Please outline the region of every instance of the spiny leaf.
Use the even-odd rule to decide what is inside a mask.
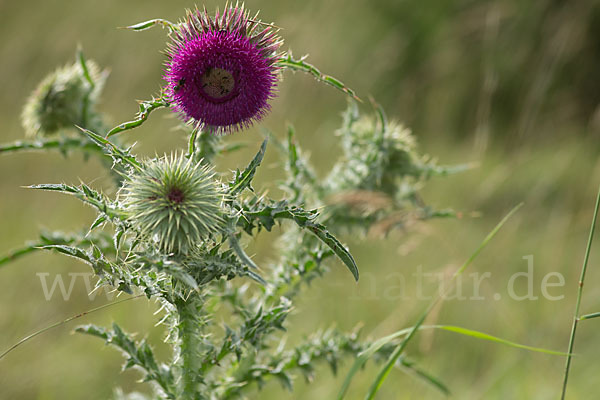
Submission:
[[[163,19],[153,19],[146,21],[142,22],[132,25],[124,27],[123,29],[129,29],[135,31],[141,31],[152,28],[157,25],[161,25],[164,29],[164,27],[168,28],[169,32],[173,32],[176,28],[175,24],[174,24],[167,20]]]
[[[231,233],[228,238],[231,249],[234,251],[238,258],[243,264],[252,269],[258,270],[257,266],[254,262],[246,253],[241,246],[237,238]],[[257,273],[251,270],[244,272],[251,278],[262,285],[267,285],[267,282]]]
[[[91,89],[95,88],[95,83],[90,74],[90,72],[82,50],[78,45],[76,56],[77,60],[82,68],[83,74],[85,78],[90,85]]]
[[[250,188],[251,183],[257,168],[261,163],[265,154],[267,145],[268,139],[265,139],[262,144],[258,152],[250,163],[242,173],[237,173],[232,183],[230,183],[229,192],[232,197],[240,193],[246,188]]]
[[[275,65],[295,71],[300,71],[311,74],[314,77],[319,81],[334,87],[350,96],[356,100],[360,101],[353,90],[344,85],[341,81],[331,76],[323,74],[322,72],[313,65],[305,62],[304,60],[306,56],[297,60],[293,58],[292,54],[289,51],[286,56],[277,62]]]
[[[83,184],[79,187],[77,187],[65,184],[41,184],[37,185],[31,185],[26,188],[41,190],[62,192],[63,193],[69,194],[74,196],[85,203],[94,207],[103,214],[115,221],[120,221],[121,217],[119,210],[117,210],[111,202],[98,192],[88,187],[87,185]]]
[[[143,370],[146,374],[143,381],[154,381],[160,385],[167,395],[168,398],[173,398],[172,389],[174,383],[174,379],[170,370],[157,363],[153,352],[150,346],[143,340],[137,343],[115,323],[113,323],[113,329],[109,330],[90,324],[77,327],[75,331],[79,333],[83,333],[103,339],[108,344],[117,347],[128,357],[123,369],[125,369],[137,366]]]
[[[107,234],[101,233],[98,234],[94,233],[86,235],[72,234],[67,234],[60,232],[51,232],[49,233],[41,233],[39,240],[32,242],[21,248],[14,250],[8,254],[0,258],[0,266],[16,259],[20,257],[36,251],[43,250],[43,246],[54,245],[80,245],[89,244],[93,242],[100,244],[104,243],[103,251],[112,251],[105,246],[110,244]]]
[[[47,245],[45,246],[41,246],[42,249],[51,250],[55,250],[60,253],[79,259],[93,266],[94,262],[89,254],[85,251],[77,247],[70,246],[64,245]]]
[[[83,134],[84,134],[98,146],[108,155],[114,159],[114,163],[124,163],[137,170],[141,170],[141,164],[137,160],[130,152],[131,148],[126,149],[122,149],[107,139],[91,131],[84,128],[79,128]]]
[[[88,151],[96,151],[100,153],[101,149],[93,143],[79,138],[63,138],[59,139],[39,139],[32,141],[19,141],[9,144],[0,145],[0,153],[9,153],[23,151],[34,151],[56,149],[65,152],[70,149],[78,149]]]
[[[237,221],[237,225],[241,227],[246,232],[251,235],[254,228],[260,229],[263,227],[269,232],[275,224],[278,219],[290,219],[297,223],[300,227],[305,228],[308,222],[315,219],[318,215],[316,211],[308,211],[301,208],[289,205],[287,201],[271,202],[264,202],[258,201],[255,203],[251,202],[244,202],[240,211],[240,217]]]
[[[191,133],[190,135],[188,147],[188,153],[185,157],[189,158],[193,157],[196,152],[196,139],[199,131],[198,128],[194,128]]]
[[[153,98],[147,101],[141,101],[139,104],[139,111],[135,119],[127,122],[122,123],[116,126],[109,131],[106,137],[110,137],[116,134],[141,126],[148,118],[151,112],[157,109],[166,107],[170,106],[170,102],[161,95],[157,98]]]
[[[96,228],[104,223],[107,219],[105,215],[99,215],[89,228],[89,232],[90,232]]]
[[[258,226],[270,230],[277,219],[289,219],[294,221],[300,228],[307,229],[323,242],[327,246],[332,250],[337,257],[346,265],[353,275],[356,281],[359,279],[359,272],[355,261],[350,253],[339,240],[334,237],[323,225],[313,222],[317,215],[317,211],[307,211],[299,207],[290,206],[284,201],[281,202],[265,204],[260,203],[252,205],[252,209],[246,209],[240,210],[241,215],[237,222],[247,233],[251,234],[254,227]]]
[[[359,273],[358,268],[351,254],[341,242],[328,232],[328,231],[322,224],[309,223],[306,227],[309,231],[316,235],[323,243],[327,245],[348,268],[357,282],[359,278]]]

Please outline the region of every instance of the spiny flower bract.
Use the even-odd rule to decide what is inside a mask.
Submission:
[[[383,126],[373,117],[349,117],[353,110],[349,110],[345,117],[350,119],[346,126],[338,132],[341,137],[341,143],[345,154],[341,161],[336,164],[329,176],[327,181],[333,191],[346,191],[363,190],[381,192],[394,197],[406,187],[411,187],[418,181],[428,176],[435,168],[435,164],[429,158],[418,153],[416,141],[409,129],[396,122],[392,121]],[[407,180],[413,184],[406,185]]]
[[[161,251],[182,254],[191,250],[208,237],[221,231],[224,226],[221,207],[223,198],[219,183],[215,178],[211,168],[200,163],[195,163],[181,155],[173,155],[147,161],[141,171],[129,176],[121,192],[124,206],[131,224],[143,237],[158,245]]]
[[[92,61],[88,60],[85,64],[87,68],[87,76],[80,61],[57,69],[43,79],[27,100],[22,113],[22,124],[28,136],[33,136],[37,135],[44,136],[52,134],[66,128],[70,129],[77,125],[93,130],[98,130],[101,126],[101,119],[94,109],[109,72],[103,71]]]
[[[167,53],[168,57],[164,78],[167,82],[165,93],[172,103],[175,111],[179,112],[184,119],[198,128],[219,134],[224,133],[231,133],[249,126],[263,117],[270,109],[268,102],[274,96],[279,73],[276,63],[281,56],[277,52],[282,42],[277,35],[277,29],[270,25],[261,23],[255,15],[252,19],[242,6],[226,6],[222,14],[217,11],[215,17],[211,18],[206,11],[188,11],[186,18],[171,35],[173,42],[169,44]]]

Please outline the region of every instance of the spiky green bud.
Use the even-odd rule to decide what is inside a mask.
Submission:
[[[122,200],[131,224],[146,240],[168,253],[185,254],[192,250],[208,237],[223,230],[225,225],[221,206],[224,198],[220,185],[210,167],[186,158],[182,155],[172,155],[147,161],[142,170],[128,177],[121,192]]]
[[[66,128],[72,128],[76,125],[96,131],[101,128],[101,119],[94,109],[105,82],[108,72],[102,70],[92,61],[86,61],[80,56],[79,60],[56,70],[44,78],[27,100],[22,113],[22,124],[28,136],[44,136],[52,134]]]
[[[334,167],[328,179],[328,183],[334,192],[353,190],[361,190],[376,191],[395,196],[402,188],[406,180],[418,181],[429,174],[434,166],[429,158],[420,154],[417,150],[416,140],[408,128],[395,122],[383,123],[375,117],[361,117],[355,116],[347,117],[348,123],[339,131],[345,156]],[[346,113],[350,114],[352,109]]]

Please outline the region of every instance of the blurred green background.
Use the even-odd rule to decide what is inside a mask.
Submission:
[[[441,208],[449,206],[463,213],[460,219],[432,221],[382,239],[345,237],[361,269],[361,281],[355,285],[342,265],[311,286],[288,322],[290,343],[315,330],[336,326],[347,331],[362,323],[365,337],[378,338],[410,325],[428,302],[416,298],[415,270],[445,274],[462,264],[503,214],[522,200],[526,203],[472,266],[472,271],[492,273],[480,288],[484,300],[449,300],[435,311],[429,321],[476,329],[521,343],[560,350],[566,350],[580,267],[600,173],[598,158],[600,127],[600,7],[597,1],[442,1],[360,0],[252,1],[245,2],[248,8],[261,11],[261,18],[284,28],[282,35],[295,55],[310,54],[309,61],[348,84],[366,99],[372,95],[387,111],[389,117],[406,123],[418,138],[422,150],[447,163],[478,162],[478,167],[463,174],[432,180],[422,195],[429,204]],[[179,19],[192,1],[0,1],[0,71],[3,92],[0,100],[1,142],[23,138],[19,115],[26,97],[49,71],[72,60],[78,43],[88,56],[111,71],[100,108],[116,123],[130,119],[137,109],[134,99],[147,99],[160,89],[166,31],[157,28],[139,34],[115,28],[152,18]],[[0,399],[107,399],[116,384],[128,390],[146,390],[135,372],[120,373],[121,355],[90,337],[70,334],[73,323],[43,334],[0,360]],[[562,382],[563,358],[531,353],[442,332],[423,332],[408,351],[422,366],[442,379],[458,399],[556,399]],[[114,192],[98,162],[76,156],[66,159],[59,154],[26,153],[0,157],[0,255],[36,237],[39,229],[79,229],[94,220],[93,212],[72,198],[21,189],[21,185],[86,181],[110,194]],[[88,271],[86,266],[57,255],[37,254],[0,268],[0,349],[4,349],[32,331],[106,302],[101,294],[91,302],[82,281],[76,282],[69,302],[56,295],[46,302],[37,273],[63,274]],[[346,103],[344,96],[304,75],[287,73],[264,125],[282,138],[288,121],[296,126],[299,141],[324,177],[333,162],[332,154],[339,153],[334,132]],[[569,391],[570,399],[598,398],[600,343],[596,334],[600,320],[580,323]],[[116,321],[124,328],[148,337],[166,356],[154,304],[142,300],[118,305],[77,321],[104,324]],[[176,122],[168,111],[158,111],[143,128],[127,133],[140,154],[154,155],[180,148],[186,143],[180,132],[170,129]],[[272,399],[328,399],[334,397],[350,364],[348,360],[336,378],[324,365],[310,386],[298,378],[293,395],[272,382],[249,398]],[[380,392],[379,399],[437,399],[443,396],[410,377],[394,370]],[[526,255],[534,259],[533,288],[538,301],[518,301],[508,297],[507,286],[512,274],[527,270]],[[593,246],[582,308],[584,313],[600,311],[599,244]],[[220,171],[245,165],[260,143],[261,134],[255,129],[225,138],[250,144],[246,150],[218,161]],[[258,175],[257,186],[273,187],[282,173],[272,148]],[[552,295],[565,297],[555,302],[542,297],[540,289],[543,277],[552,271],[564,274],[566,286],[549,289]],[[362,399],[377,370],[371,363],[354,381],[348,399]],[[258,263],[270,259],[276,233],[263,233],[252,250]],[[425,280],[424,293],[436,292],[436,280]],[[516,293],[526,293],[527,282],[517,279]],[[472,294],[472,282],[464,281],[464,294]],[[207,0],[209,10],[224,3]],[[407,282],[400,294],[399,275]]]

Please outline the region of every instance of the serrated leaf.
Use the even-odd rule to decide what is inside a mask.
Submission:
[[[76,244],[78,245],[89,244],[93,242],[108,244],[107,240],[108,236],[102,233],[99,234],[89,233],[85,236],[77,234],[67,234],[60,232],[41,232],[38,241],[29,243],[25,246],[14,250],[2,257],[0,257],[0,266],[16,259],[20,257],[36,251],[44,250],[42,246],[53,245],[67,245]]]
[[[103,328],[93,324],[88,324],[84,325],[78,326],[75,328],[75,332],[80,333],[81,333],[93,336],[106,340],[108,340],[108,332]]]
[[[113,237],[113,242],[115,249],[118,249],[120,246],[120,244],[125,232],[121,229],[117,229]]]
[[[151,100],[143,101],[139,102],[139,110],[137,114],[135,119],[127,122],[122,123],[112,128],[108,133],[106,137],[110,137],[119,133],[139,127],[147,120],[149,116],[154,110],[162,108],[168,107],[172,104],[162,96],[162,95],[157,98],[152,98]]]
[[[106,216],[104,215],[99,215],[96,219],[92,224],[89,229],[89,231],[92,231],[106,221]]]
[[[36,185],[31,185],[26,187],[26,188],[38,190],[57,191],[72,194],[80,193],[80,191],[75,187],[69,185],[63,184],[40,184]]]
[[[89,151],[100,151],[97,145],[86,140],[83,140],[79,138],[63,138],[59,139],[39,139],[32,141],[19,141],[9,144],[0,145],[0,154],[24,151],[35,151],[56,149],[62,152],[65,152],[69,149],[79,149]]]
[[[258,152],[250,163],[242,173],[237,174],[233,182],[230,183],[229,192],[231,196],[235,196],[240,193],[245,189],[250,187],[253,178],[255,174],[256,170],[261,163],[264,157],[266,150],[268,139],[265,139],[262,143],[260,148]]]
[[[304,57],[298,60],[294,59],[291,53],[288,52],[287,55],[276,63],[277,66],[295,71],[301,71],[309,74],[319,81],[328,84],[350,96],[354,99],[360,101],[353,90],[349,88],[339,80],[331,76],[323,74],[320,70],[313,65],[305,62]]]
[[[103,195],[84,184],[79,187],[63,184],[41,184],[28,186],[26,188],[39,190],[54,191],[60,192],[72,195],[85,203],[95,207],[98,211],[116,221],[120,221],[121,216],[119,212]]]
[[[89,84],[92,89],[95,87],[95,83],[90,74],[88,66],[82,50],[81,47],[78,47],[76,57],[82,69],[84,77]]]
[[[58,252],[81,260],[91,265],[95,264],[94,263],[89,254],[85,251],[79,248],[71,246],[63,245],[47,245],[39,247],[46,250],[54,250]]]
[[[359,278],[359,271],[354,259],[350,253],[342,243],[327,231],[323,225],[312,223],[306,225],[307,229],[314,234],[335,253],[338,258],[345,264],[352,274],[357,282]]]
[[[124,163],[139,171],[141,169],[141,165],[134,156],[130,153],[130,149],[122,149],[107,139],[87,129],[79,127],[80,131],[94,143],[102,149],[108,156],[112,157],[115,163],[120,162]]]
[[[165,393],[169,394],[169,398],[175,398],[172,393],[171,389],[173,382],[173,377],[169,369],[162,369],[158,366],[151,348],[147,343],[143,340],[138,344],[114,322],[111,331],[91,324],[77,327],[75,331],[79,333],[83,333],[103,339],[108,344],[116,347],[124,352],[126,356],[126,362],[122,368],[125,369],[137,366],[141,368],[146,374],[143,379],[146,381],[154,381],[159,384]]]

